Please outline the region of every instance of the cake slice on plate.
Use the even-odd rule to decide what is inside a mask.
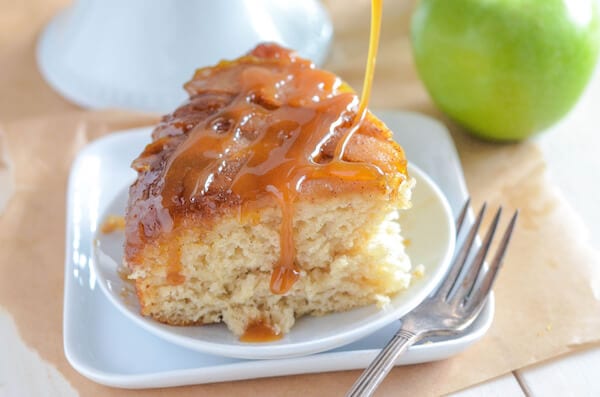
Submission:
[[[393,295],[410,286],[411,268],[397,221],[398,210],[409,208],[412,184],[402,148],[392,140],[392,132],[369,112],[361,122],[357,116],[358,98],[348,85],[332,73],[320,70],[291,51],[271,44],[261,45],[243,57],[198,70],[185,87],[191,98],[163,120],[152,133],[152,141],[132,164],[139,176],[130,189],[126,220],[125,262],[135,283],[142,314],[172,325],[206,324],[224,322],[232,332],[246,340],[270,339],[288,332],[298,316],[326,314],[372,304],[384,305]]]

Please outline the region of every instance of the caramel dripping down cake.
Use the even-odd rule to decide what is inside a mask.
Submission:
[[[134,280],[142,314],[172,325],[223,323],[238,337],[257,327],[268,328],[275,336],[287,333],[298,317],[338,312],[376,303],[382,305],[410,284],[410,261],[404,251],[397,210],[409,208],[412,183],[403,151],[386,126],[370,113],[357,125],[358,98],[351,88],[334,74],[318,69],[310,62],[274,44],[262,44],[243,57],[198,70],[185,87],[191,99],[162,120],[152,133],[152,141],[132,164],[139,176],[130,188],[126,220],[125,262]],[[340,155],[335,149],[354,127],[354,131]]]

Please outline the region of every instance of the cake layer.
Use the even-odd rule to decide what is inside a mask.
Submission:
[[[396,210],[380,197],[376,199],[350,193],[338,198],[304,201],[297,204],[294,220],[294,240],[296,244],[296,261],[301,275],[286,294],[273,294],[270,289],[271,273],[279,255],[279,227],[282,214],[277,206],[265,208],[240,220],[234,216],[223,217],[210,228],[200,227],[183,228],[169,237],[145,246],[143,250],[144,266],[137,266],[131,276],[135,281],[143,313],[170,324],[185,325],[225,322],[234,334],[241,335],[251,326],[257,323],[267,323],[275,333],[287,333],[296,318],[306,314],[320,315],[375,303],[385,304],[389,297],[409,286],[411,264],[405,253]],[[170,264],[175,259],[180,265],[176,274],[184,277],[181,283],[173,283]]]

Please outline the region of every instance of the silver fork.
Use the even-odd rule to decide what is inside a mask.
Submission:
[[[502,210],[501,206],[497,211],[481,245],[474,258],[468,261],[470,251],[474,245],[486,208],[484,203],[462,246],[455,257],[448,274],[436,292],[424,301],[415,309],[402,318],[402,326],[356,381],[346,396],[371,396],[392,368],[397,358],[413,344],[425,337],[454,334],[467,328],[475,319],[483,307],[496,278],[509,244],[518,216],[518,210],[514,213],[498,247],[496,253],[487,270],[483,265],[498,225]],[[457,220],[457,237],[462,227],[470,204],[470,198],[464,206]]]

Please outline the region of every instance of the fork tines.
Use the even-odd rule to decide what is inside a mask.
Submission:
[[[476,244],[477,234],[479,230],[487,208],[487,203],[483,203],[463,243],[457,253],[445,283],[441,286],[437,294],[442,294],[445,300],[454,303],[458,303],[466,309],[477,311],[482,307],[485,301],[484,297],[492,287],[502,263],[515,227],[519,212],[515,211],[504,233],[494,256],[486,270],[484,266],[485,260],[492,244],[493,239],[499,224],[502,211],[502,207],[498,208],[484,238],[472,260],[467,260],[473,248]],[[458,239],[471,203],[470,197],[462,209],[456,222],[457,227],[456,234]]]

